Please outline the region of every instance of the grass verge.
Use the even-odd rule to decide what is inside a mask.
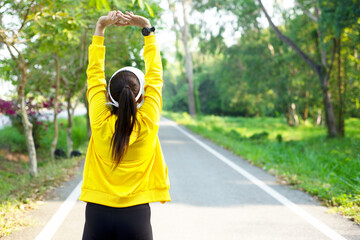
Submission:
[[[53,123],[45,122],[38,130],[37,138],[38,174],[37,178],[29,176],[29,168],[28,157],[22,153],[26,152],[26,144],[24,136],[20,129],[12,126],[8,126],[0,130],[0,238],[23,226],[31,224],[31,222],[27,221],[22,218],[28,210],[35,208],[46,196],[48,192],[58,186],[63,182],[69,180],[77,171],[79,163],[84,157],[57,160],[53,162],[49,160],[49,150],[53,135]],[[74,126],[72,130],[72,139],[74,143],[73,148],[79,150],[84,153],[87,147],[86,132],[86,120],[84,116],[74,117]],[[66,133],[67,121],[64,119],[59,119],[59,138],[57,146],[67,152]]]
[[[284,119],[274,118],[254,118],[232,117],[200,116],[193,118],[187,114],[166,112],[164,110],[163,115],[174,120],[178,123],[185,126],[196,133],[209,139],[221,146],[228,149],[247,160],[277,176],[279,180],[309,193],[322,201],[334,211],[342,214],[360,225],[360,119],[350,119],[346,121],[346,137],[334,139],[326,138],[326,129],[308,124],[294,128],[287,125]]]
[[[49,162],[38,168],[38,177],[31,177],[28,172],[28,163],[20,162],[11,162],[5,159],[0,156],[1,167],[0,172],[0,238],[23,226],[28,226],[30,222],[22,219],[27,210],[33,209],[45,198],[48,192],[61,184],[61,183],[70,179],[77,173],[78,166],[82,158],[64,159],[54,162]]]

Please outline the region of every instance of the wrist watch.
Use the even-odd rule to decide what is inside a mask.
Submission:
[[[151,32],[155,32],[155,27],[150,27],[152,28],[147,27],[143,27],[145,28],[142,28],[142,35],[144,36],[148,36]]]

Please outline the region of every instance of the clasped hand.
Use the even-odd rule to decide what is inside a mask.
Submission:
[[[142,28],[145,27],[151,27],[149,20],[143,17],[138,15],[134,15],[133,12],[127,12],[126,10],[125,14],[118,10],[114,11],[110,11],[107,16],[104,16],[100,17],[97,23],[99,25],[102,27],[105,27],[112,24],[116,26],[137,26]]]

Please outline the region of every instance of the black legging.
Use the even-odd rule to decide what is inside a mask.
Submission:
[[[115,208],[91,203],[87,203],[86,207],[85,218],[86,218],[82,240],[93,240],[97,239],[106,240],[153,240],[152,229],[150,221],[150,208],[149,204],[145,204],[123,208]]]

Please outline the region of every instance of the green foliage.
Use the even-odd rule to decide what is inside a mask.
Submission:
[[[0,149],[7,149],[12,152],[25,153],[27,149],[24,133],[19,130],[19,128],[11,126],[8,126],[0,130]],[[40,136],[36,145],[38,154],[43,157],[48,156],[53,136],[53,126],[52,122],[45,122],[44,124],[36,126],[38,130],[37,134]],[[82,146],[87,142],[87,133],[86,118],[83,116],[75,116],[73,122],[72,134],[73,146],[74,149],[78,149]],[[59,119],[59,139],[57,144],[57,148],[62,148],[66,153],[67,149],[67,134],[67,120],[63,119]]]
[[[163,102],[163,109],[176,109],[176,111],[188,111],[188,86],[184,79],[184,75],[176,76],[179,72],[173,72],[179,70],[179,67],[176,65],[170,65],[167,69],[173,69],[173,71],[165,71],[164,73]]]
[[[334,33],[337,38],[345,29],[349,27],[354,27],[352,26],[358,23],[360,16],[360,5],[359,1],[355,0],[318,0],[318,3],[322,12],[320,21],[322,28],[326,31],[330,31]]]
[[[73,149],[76,150],[80,146],[85,144],[87,140],[87,133],[86,120],[85,116],[75,116],[73,122],[72,135],[73,145]],[[59,119],[58,125],[59,127],[59,135],[57,144],[56,148],[60,148],[67,152],[67,119]],[[41,146],[42,150],[46,151],[46,150],[50,149],[53,135],[53,124],[48,122],[48,127],[43,133],[43,137],[41,141]]]
[[[45,1],[46,7],[41,7],[38,12],[28,15],[28,20],[31,21],[32,19],[35,24],[31,25],[33,33],[38,36],[37,40],[41,42],[39,48],[43,51],[50,51],[48,50],[56,51],[57,49],[61,50],[61,47],[67,44],[72,41],[78,41],[76,34],[81,24],[81,16],[75,12],[75,6],[79,5],[81,1],[80,0],[72,1],[66,0],[61,1]]]
[[[110,11],[114,9],[110,7],[113,5],[117,6],[121,6],[122,5],[121,1],[117,0],[90,0],[89,3],[89,7],[95,7],[96,5],[97,10],[101,10],[105,9],[106,11]],[[138,7],[142,10],[146,9],[148,13],[151,17],[154,17],[154,13],[153,9],[150,4],[146,1],[142,0],[131,0],[131,7],[133,8],[137,2]],[[130,0],[126,1],[130,4]]]
[[[210,139],[215,142],[276,175],[288,183],[306,191],[318,197],[330,206],[334,206],[336,210],[348,215],[358,223],[360,223],[360,180],[359,176],[360,166],[360,120],[355,118],[346,120],[347,132],[347,137],[339,139],[326,139],[326,129],[309,125],[296,128],[288,127],[284,119],[274,118],[252,118],[230,117],[203,116],[196,118],[191,118],[188,114],[184,114],[164,112],[164,115],[173,119],[189,128],[195,132]],[[250,137],[263,132],[268,137],[256,142]]]
[[[73,145],[73,149],[80,149],[80,148],[83,144],[87,142],[87,126],[86,117],[82,116],[75,116],[73,120],[73,126],[76,126],[72,128],[72,135]]]
[[[200,108],[202,113],[209,114],[243,116],[286,116],[290,123],[290,110],[293,103],[296,107],[296,114],[305,121],[309,118],[316,119],[319,114],[324,124],[323,96],[318,77],[305,61],[298,56],[296,52],[277,37],[271,29],[264,29],[259,26],[259,11],[256,1],[220,1],[216,0],[204,1],[194,1],[197,10],[201,12],[215,7],[220,15],[229,14],[236,17],[241,24],[242,35],[237,44],[230,46],[225,45],[223,35],[223,26],[217,26],[220,30],[218,35],[212,35],[213,28],[203,30],[203,24],[191,24],[192,33],[194,38],[199,38],[199,51],[193,53],[194,65],[194,79],[198,94]],[[344,92],[343,96],[346,107],[345,117],[360,117],[359,96],[360,89],[359,60],[360,34],[358,10],[354,5],[356,1],[348,4],[354,9],[339,4],[324,4],[331,1],[318,1],[325,13],[321,16],[320,25],[327,29],[320,38],[319,33],[319,25],[306,15],[289,10],[283,12],[284,24],[279,27],[280,31],[292,40],[311,58],[321,64],[320,48],[326,52],[329,66],[333,41],[325,40],[334,36],[334,31],[331,24],[336,22],[344,25],[336,27],[342,30],[341,68],[339,73],[335,61],[330,77],[330,86],[332,98],[336,111],[339,107],[339,90],[338,75],[341,74],[344,85]],[[178,86],[183,86],[186,77],[178,73],[173,68],[169,68],[170,73],[164,73],[172,77],[171,81],[165,81],[164,96],[164,109],[172,111],[187,111],[179,103],[187,102],[187,98]],[[314,2],[308,1],[299,1],[307,9],[314,10]],[[169,91],[175,88],[179,91]]]
[[[322,100],[321,95],[315,95],[320,89],[317,81],[307,65],[301,60],[296,59],[295,53],[290,50],[288,46],[283,44],[273,33],[266,30],[259,31],[249,31],[243,34],[238,44],[224,48],[218,53],[209,51],[204,48],[204,53],[197,53],[201,56],[193,57],[198,60],[195,66],[195,83],[199,96],[201,111],[206,114],[253,116],[275,116],[286,113],[291,103],[296,103],[301,114],[309,103],[313,108],[311,114],[316,114]],[[174,91],[170,94],[164,94],[164,110],[180,111],[176,105],[166,103],[179,102],[179,98],[185,101],[187,96],[181,97],[182,91]],[[165,88],[164,93],[169,89],[176,88],[183,80],[182,76],[177,76],[172,73],[171,81],[165,81]],[[300,19],[294,19],[294,25]],[[297,30],[289,30],[295,34]],[[287,29],[293,29],[292,24]],[[208,44],[204,41],[203,46]]]

